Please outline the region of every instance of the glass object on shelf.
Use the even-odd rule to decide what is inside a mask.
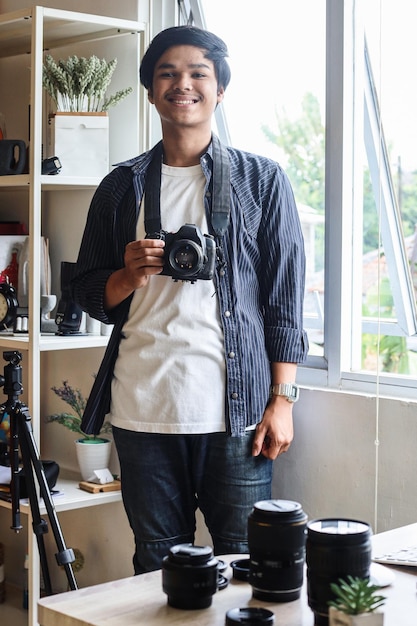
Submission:
[[[8,282],[12,285],[17,289],[18,285],[18,260],[17,260],[19,249],[17,246],[13,246],[11,253],[11,257],[10,261],[5,269],[0,272],[0,282]]]
[[[5,139],[7,136],[6,129],[6,125],[5,118],[4,114],[0,112],[0,140],[3,139]]]

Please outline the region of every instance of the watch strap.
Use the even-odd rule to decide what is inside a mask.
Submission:
[[[294,383],[279,383],[271,386],[271,395],[281,396],[285,397],[288,401],[292,403],[296,402],[299,398],[299,387]]]

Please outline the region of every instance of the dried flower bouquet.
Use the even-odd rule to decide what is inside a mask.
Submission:
[[[54,102],[57,111],[76,112],[106,112],[109,108],[117,104],[133,91],[131,87],[121,90],[110,96],[105,95],[117,65],[117,58],[108,62],[104,59],[100,59],[94,55],[89,58],[73,56],[68,57],[67,61],[60,59],[57,64],[51,55],[46,55],[43,70],[43,86]]]

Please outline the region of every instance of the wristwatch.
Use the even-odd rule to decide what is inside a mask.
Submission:
[[[18,306],[17,294],[14,288],[11,284],[5,282],[0,284],[0,328],[7,328],[13,325],[16,318]]]
[[[271,387],[271,395],[282,396],[286,398],[288,402],[295,403],[299,398],[299,388],[297,384],[291,383],[280,383]]]

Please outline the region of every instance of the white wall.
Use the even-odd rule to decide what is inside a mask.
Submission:
[[[382,531],[417,521],[417,491],[416,486],[417,464],[416,444],[417,440],[417,403],[394,399],[381,399],[378,404],[375,397],[320,390],[307,389],[302,391],[299,403],[294,407],[295,425],[295,438],[290,450],[276,461],[273,488],[275,497],[292,499],[301,502],[310,519],[317,517],[342,516],[353,517],[369,522],[375,531]],[[377,414],[379,446],[375,444],[377,437]]]
[[[379,445],[374,444],[377,440],[377,402],[375,397],[316,389],[302,389],[300,400],[294,407],[295,437],[289,451],[276,460],[274,465],[273,498],[294,500],[301,503],[310,520],[319,517],[344,517],[362,520],[370,524],[374,532],[380,532],[411,523],[417,522],[417,403],[394,399],[383,399],[379,400],[378,433]],[[204,542],[210,540],[200,518],[200,540]]]

